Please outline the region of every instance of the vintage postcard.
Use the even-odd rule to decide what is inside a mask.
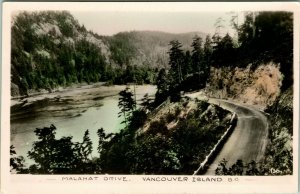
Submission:
[[[299,3],[236,3],[130,2],[66,3],[52,2],[36,3],[5,2],[3,6],[2,52],[1,139],[1,194],[80,193],[296,193],[298,188],[299,72]]]

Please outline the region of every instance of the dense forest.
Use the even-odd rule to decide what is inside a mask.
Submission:
[[[71,84],[84,82],[89,83],[103,81],[115,84],[124,84],[128,82],[147,83],[152,83],[155,75],[155,69],[149,66],[139,65],[139,66],[130,64],[131,60],[136,54],[137,50],[131,40],[129,34],[119,34],[113,37],[102,37],[90,31],[86,30],[84,26],[79,24],[69,12],[57,12],[47,11],[45,12],[24,12],[20,13],[14,17],[12,28],[11,56],[12,83],[19,88],[19,94],[26,94],[31,90],[46,89],[50,90],[59,86],[66,86]]]
[[[20,94],[25,94],[32,89],[52,89],[58,86],[65,86],[73,83],[106,81],[115,84],[124,84],[129,82],[146,83],[154,83],[159,70],[163,68],[169,70],[169,63],[179,68],[178,77],[182,82],[187,77],[191,79],[191,72],[207,75],[210,66],[220,67],[225,66],[238,67],[244,67],[251,63],[255,66],[272,61],[280,64],[281,70],[284,76],[283,88],[287,89],[293,80],[292,55],[293,29],[292,14],[287,12],[270,12],[250,13],[246,14],[244,24],[238,25],[233,18],[232,23],[237,32],[238,36],[233,38],[227,33],[224,37],[217,31],[211,38],[208,34],[205,38],[203,33],[172,34],[156,32],[122,32],[112,36],[101,36],[87,29],[82,25],[68,12],[42,11],[44,12],[21,12],[14,16],[12,25],[11,56],[12,88],[18,88]],[[168,50],[171,45],[171,53],[169,62]]]
[[[60,86],[64,87],[76,83],[89,83],[102,81],[111,84],[123,84],[134,82],[139,84],[148,83],[154,83],[158,69],[162,67],[167,67],[168,59],[168,43],[173,39],[179,39],[188,47],[193,36],[200,33],[173,34],[161,32],[153,32],[149,31],[141,32],[134,31],[130,32],[121,32],[112,36],[102,36],[88,30],[75,19],[69,12],[42,11],[40,12],[22,12],[14,15],[11,31],[12,35],[11,44],[11,53],[12,91],[12,95],[23,95],[41,89],[51,90]]]
[[[154,102],[148,100],[146,95],[142,107],[137,108],[132,92],[127,89],[121,92],[119,102],[120,114],[124,119],[126,127],[118,133],[112,134],[106,134],[104,129],[98,129],[99,144],[97,148],[93,148],[89,136],[88,129],[84,134],[82,142],[72,142],[72,137],[55,138],[56,127],[52,126],[34,130],[38,138],[28,155],[36,163],[28,168],[23,166],[23,159],[11,148],[11,167],[18,173],[80,173],[87,174],[96,173],[139,174],[171,174],[190,173],[195,166],[196,161],[203,159],[203,149],[210,141],[215,142],[220,135],[215,134],[214,128],[224,128],[222,112],[216,114],[218,126],[206,125],[208,121],[196,119],[209,106],[203,102],[198,104],[198,112],[191,113],[185,121],[180,121],[176,128],[171,131],[166,130],[167,120],[171,121],[176,115],[171,115],[163,120],[152,123],[150,128],[140,136],[136,134],[154,111],[167,101],[171,103],[186,103],[181,95],[182,91],[193,91],[205,88],[210,78],[210,67],[219,68],[226,67],[230,68],[243,67],[252,64],[253,69],[269,62],[280,63],[280,70],[284,77],[281,88],[282,92],[289,92],[293,85],[293,14],[288,12],[252,12],[246,13],[244,23],[239,25],[233,18],[232,25],[237,33],[237,37],[232,37],[228,34],[222,35],[216,31],[215,35],[194,35],[188,47],[177,39],[170,40],[165,55],[159,55],[158,48],[154,52],[144,50],[145,59],[151,55],[156,59],[141,60],[139,47],[142,43],[138,32],[120,33],[110,37],[104,37],[87,30],[67,12],[24,12],[15,16],[12,28],[12,82],[18,86],[21,93],[25,94],[32,89],[45,88],[49,89],[74,83],[103,81],[114,84],[124,84],[129,82],[144,83],[152,83],[157,85],[157,91]],[[270,134],[271,142],[267,152],[268,157],[262,167],[255,163],[246,165],[252,167],[245,173],[250,175],[269,174],[259,168],[270,168],[281,169],[282,174],[292,174],[291,149],[285,150],[280,148],[283,139],[278,139],[278,134],[286,123],[288,128],[292,129],[292,121],[281,118],[280,111],[292,115],[292,110],[279,106],[282,101],[278,100],[273,106],[268,107],[269,113],[275,113],[283,122],[270,119],[274,125]],[[237,161],[236,165],[228,169],[224,160],[217,169],[217,174],[243,174],[245,166],[242,161]],[[201,159],[190,153],[191,148],[197,148],[196,142],[201,142],[198,155]],[[274,155],[273,145],[282,150],[282,155]],[[92,149],[98,149],[99,157],[91,158]],[[292,130],[285,130],[288,135],[292,138]],[[135,63],[142,60],[142,64]]]

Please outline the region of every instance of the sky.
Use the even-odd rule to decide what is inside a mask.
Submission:
[[[78,20],[80,24],[84,24],[87,29],[97,33],[100,35],[112,35],[122,31],[131,31],[135,30],[139,31],[144,30],[157,31],[161,31],[173,33],[180,33],[200,31],[201,32],[213,34],[215,33],[215,23],[220,16],[224,20],[223,24],[224,28],[220,32],[224,34],[229,32],[232,36],[234,32],[230,24],[230,19],[232,15],[227,12],[144,12],[132,11],[128,12],[124,11],[105,11],[99,12],[75,11],[71,11],[71,14]],[[239,18],[242,18],[243,14],[239,13]]]

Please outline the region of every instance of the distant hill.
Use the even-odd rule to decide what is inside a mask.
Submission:
[[[129,42],[136,49],[135,56],[132,60],[132,64],[137,65],[145,64],[151,67],[166,67],[168,64],[168,57],[169,43],[173,40],[177,40],[182,43],[183,47],[181,47],[185,50],[189,50],[193,39],[196,35],[200,37],[205,38],[206,34],[199,32],[193,32],[177,34],[170,33],[157,31],[133,31],[129,32],[121,32],[109,38],[114,39],[121,37],[126,37],[130,40]],[[127,52],[124,49],[123,52]]]
[[[104,81],[118,76],[112,69],[119,68],[124,69],[128,66],[135,66],[146,68],[160,68],[168,66],[168,58],[169,42],[175,39],[182,43],[183,49],[188,50],[191,44],[193,37],[197,35],[204,38],[205,34],[200,32],[195,32],[176,34],[154,31],[141,31],[121,32],[112,36],[103,36],[89,30],[67,11],[51,11],[29,12],[24,11],[13,16],[11,32],[11,56],[12,94],[17,95],[29,89],[48,88],[52,88],[61,85],[85,81]]]

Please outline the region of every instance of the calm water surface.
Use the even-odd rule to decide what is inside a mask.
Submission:
[[[42,128],[53,124],[57,127],[56,134],[57,138],[64,136],[73,136],[73,142],[81,142],[86,129],[89,129],[91,139],[93,143],[93,151],[92,156],[94,157],[98,156],[97,149],[98,143],[97,130],[102,127],[103,127],[106,133],[113,133],[117,132],[124,127],[122,123],[122,117],[118,117],[119,108],[118,107],[118,92],[126,87],[121,87],[119,88],[115,88],[114,92],[107,93],[108,95],[103,95],[102,88],[98,88],[80,89],[80,92],[76,91],[75,96],[73,91],[65,92],[54,97],[48,98],[43,98],[35,101],[25,108],[20,105],[16,110],[12,110],[11,117],[11,144],[15,147],[17,154],[24,156],[27,164],[33,163],[27,157],[27,153],[31,148],[33,142],[37,140],[34,131],[37,128]],[[156,90],[155,86],[148,85],[146,86],[139,86],[136,88],[137,98],[138,102],[147,92],[151,96],[155,95]]]

